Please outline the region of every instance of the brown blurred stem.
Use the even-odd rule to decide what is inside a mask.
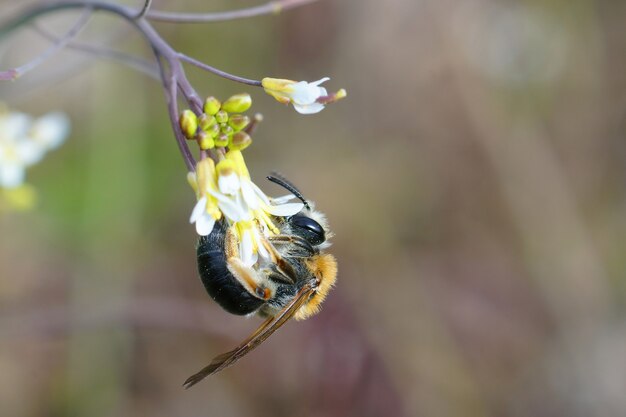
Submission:
[[[197,13],[182,13],[159,11],[154,10],[147,13],[146,17],[150,20],[173,23],[205,23],[226,21],[259,16],[269,14],[278,14],[285,10],[311,3],[318,0],[275,0],[262,5],[238,10],[214,13],[199,14]]]

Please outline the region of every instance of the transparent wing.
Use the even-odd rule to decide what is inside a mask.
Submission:
[[[230,366],[262,343],[293,316],[304,303],[308,301],[315,291],[315,284],[312,282],[304,285],[291,302],[280,311],[276,316],[268,318],[255,332],[234,349],[228,352],[216,356],[209,365],[187,379],[182,386],[189,388],[202,380],[208,376],[216,373]]]

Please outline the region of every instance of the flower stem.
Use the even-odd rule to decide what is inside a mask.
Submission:
[[[87,8],[77,21],[66,34],[56,40],[54,44],[49,48],[29,62],[18,67],[0,72],[0,80],[15,80],[43,63],[56,53],[62,49],[85,27],[88,22],[92,12],[92,8]]]
[[[205,70],[232,81],[238,82],[249,85],[254,86],[262,86],[261,81],[250,79],[245,78],[233,75],[228,73],[206,64],[193,58],[181,53],[178,53],[178,58],[183,61],[187,62],[197,67]]]
[[[214,13],[207,13],[203,14],[193,13],[182,13],[159,11],[153,10],[147,13],[146,17],[150,20],[172,23],[202,23],[219,22],[238,19],[253,17],[269,14],[277,14],[285,10],[293,8],[317,1],[318,0],[275,0],[262,5],[238,10]]]

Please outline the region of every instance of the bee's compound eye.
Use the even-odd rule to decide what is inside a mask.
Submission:
[[[308,217],[300,215],[295,215],[290,218],[290,222],[294,227],[296,229],[295,232],[300,235],[310,243],[313,245],[319,245],[325,241],[325,232],[322,226],[316,221]]]

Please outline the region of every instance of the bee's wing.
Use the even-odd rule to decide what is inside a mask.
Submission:
[[[199,382],[206,377],[222,370],[231,365],[258,346],[279,328],[288,321],[309,298],[315,291],[314,284],[310,283],[304,285],[291,302],[280,311],[276,316],[268,318],[256,331],[237,347],[230,351],[217,356],[212,361],[209,365],[187,379],[183,385],[185,388],[189,388]]]

